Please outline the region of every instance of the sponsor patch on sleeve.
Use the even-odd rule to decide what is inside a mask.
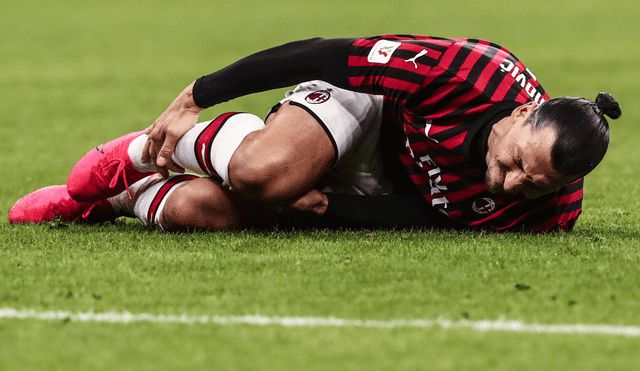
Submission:
[[[369,63],[385,64],[389,62],[394,52],[401,44],[400,42],[388,40],[379,40],[374,46],[371,50],[369,54],[367,59]]]

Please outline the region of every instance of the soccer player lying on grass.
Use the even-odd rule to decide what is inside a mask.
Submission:
[[[46,188],[25,196],[10,212],[11,222],[46,221],[57,217],[66,220],[100,220],[120,215],[137,215],[144,223],[166,231],[240,228],[289,222],[286,210],[306,211],[318,216],[316,225],[355,227],[418,227],[534,231],[571,230],[581,211],[583,177],[602,160],[609,142],[609,127],[604,115],[616,119],[621,113],[618,103],[608,94],[600,93],[594,103],[584,98],[549,98],[534,74],[506,49],[486,41],[415,36],[387,36],[362,39],[313,39],[290,43],[254,54],[208,76],[201,77],[183,91],[147,132],[133,133],[93,149],[74,167],[65,186]],[[301,84],[273,108],[264,123],[254,115],[227,113],[207,123],[195,124],[202,109],[240,96],[296,84]],[[168,175],[167,169],[181,172],[184,168],[210,176]],[[157,166],[163,178],[154,175]]]

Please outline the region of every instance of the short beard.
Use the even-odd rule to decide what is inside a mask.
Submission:
[[[500,173],[500,177],[499,182],[492,181],[490,174],[494,166],[495,165],[489,165],[485,174],[485,185],[487,189],[490,193],[494,195],[498,195],[505,194],[504,188],[503,188],[502,184],[504,184],[504,180],[507,174],[498,166],[498,170]]]

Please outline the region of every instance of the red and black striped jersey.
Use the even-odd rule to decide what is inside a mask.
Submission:
[[[516,196],[500,199],[489,193],[485,185],[486,159],[486,143],[492,124],[510,114],[515,107],[533,101],[540,104],[549,98],[534,74],[511,53],[501,46],[485,41],[473,39],[452,39],[422,36],[389,35],[356,40],[353,44],[348,59],[349,84],[353,90],[383,95],[385,99],[384,125],[402,128],[404,132],[404,144],[398,154],[412,182],[430,204],[463,227],[502,230],[527,230],[536,232],[572,229],[581,211],[582,194],[582,179],[553,193],[534,200],[529,200]]]

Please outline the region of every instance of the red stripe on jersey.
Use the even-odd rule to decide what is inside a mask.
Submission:
[[[442,178],[441,179],[440,184],[445,186],[452,183],[457,182],[463,179],[462,177],[456,174],[448,173],[442,173],[438,175]],[[449,194],[456,194],[454,193],[447,193],[447,198]]]
[[[378,39],[357,39],[353,44],[354,46],[365,47],[372,47],[377,43]]]
[[[463,81],[458,81],[456,77],[454,77],[448,81],[448,82],[428,96],[415,110],[417,112],[430,107],[435,106],[446,96],[458,86]],[[439,110],[432,114],[428,115],[428,118],[435,120],[443,117],[451,112],[451,108],[446,110]]]
[[[443,143],[439,143],[439,144],[429,140],[425,140],[421,141],[415,141],[411,143],[411,149],[415,157],[420,157],[421,154],[430,150],[439,150],[442,154]],[[456,155],[452,154],[444,155],[437,155],[437,152],[430,154],[430,158],[439,166],[447,166],[453,164],[457,164],[461,163],[465,160],[463,155]],[[411,157],[412,161],[405,162],[406,165],[417,162]],[[456,136],[466,135],[466,132]],[[462,137],[460,144],[462,144],[463,139]],[[448,144],[454,144],[452,141]]]
[[[473,226],[475,227],[482,226],[486,224],[490,224],[490,222],[500,218],[502,215],[507,213],[510,209],[518,206],[519,202],[516,201],[510,204],[485,218],[475,221],[470,223],[469,226]],[[522,218],[526,217],[530,213],[525,213],[518,218],[514,220],[510,220],[507,225],[493,226],[492,227],[497,230],[501,230],[507,228],[509,228],[518,223]]]
[[[466,105],[471,101],[472,101],[476,98],[481,95],[481,91],[469,90],[465,94],[461,95],[442,108],[443,113],[447,115],[452,113],[458,110]],[[468,115],[472,113],[466,110],[463,115]],[[441,117],[445,115],[439,115]]]
[[[466,131],[464,132],[440,142],[440,146],[450,150],[461,145],[462,145],[463,142],[468,132]]]
[[[428,175],[424,174],[411,174],[410,177],[412,181],[413,184],[418,186],[422,185],[429,184],[429,179]]]
[[[373,64],[369,62],[368,61],[368,56],[349,56],[348,61],[348,65],[351,67],[371,67],[375,65]],[[380,64],[374,64],[379,66],[383,66]]]
[[[574,226],[577,219],[581,213],[581,209],[574,211],[554,216],[546,221],[530,228],[529,231],[540,233],[553,231],[559,228],[567,232],[572,230]]]
[[[462,179],[461,177],[455,174],[447,173],[438,173],[436,170],[434,173],[434,177],[440,177],[438,184],[446,186],[448,184],[458,181]],[[432,171],[436,169],[425,168],[425,173],[415,174],[409,175],[419,183],[413,183],[417,185],[422,185],[429,184],[430,179],[428,171]]]
[[[568,205],[581,200],[583,199],[583,188],[581,188],[575,192],[572,193],[567,195],[563,195],[555,197],[554,201],[559,205]]]
[[[477,106],[473,108],[469,109],[464,112],[464,115],[468,116],[477,114],[485,112],[488,109],[494,104],[492,103],[486,103]]]
[[[451,65],[462,48],[462,43],[455,43],[453,44],[449,44],[447,49],[444,53],[439,64],[438,63],[438,68],[446,71]],[[429,81],[425,81],[425,83],[429,83]]]
[[[466,199],[473,197],[479,194],[487,191],[486,186],[482,183],[476,183],[468,187],[455,192],[447,193],[447,198],[452,202],[460,201]]]
[[[415,141],[411,143],[411,150],[416,154],[417,154],[431,150],[440,148],[438,144],[434,142],[425,140],[426,141]]]
[[[485,51],[486,51],[488,47],[488,43],[484,42],[481,42],[476,45],[471,53],[467,57],[461,66],[457,74],[461,78],[465,80],[468,78],[471,73],[473,68],[483,55]]]
[[[498,102],[503,101],[513,85],[513,81],[505,77],[502,80],[498,86],[498,87],[490,99],[493,102]],[[519,100],[515,99],[519,103],[526,103]]]
[[[429,132],[430,136],[441,133],[441,132],[460,126],[458,125],[432,125]]]
[[[535,232],[544,232],[552,230],[559,227],[566,231],[572,230],[575,224],[575,222],[581,213],[582,209],[580,208],[561,214],[555,215],[551,218],[535,226],[531,227],[531,230]],[[583,187],[578,190],[570,194],[555,197],[553,202],[557,205],[569,205],[580,202],[583,198]]]
[[[412,93],[416,93],[420,89],[420,85],[405,81],[393,78],[384,78],[380,76],[374,76],[370,75],[368,76],[361,76],[349,77],[349,82],[352,87],[360,87],[358,88],[367,87],[381,86],[384,88]],[[405,100],[400,100],[399,103],[403,104]],[[379,89],[370,89],[373,91],[377,91]]]
[[[349,82],[352,87],[371,86],[373,82],[374,76],[357,76],[355,77],[349,77]]]
[[[484,92],[492,78],[500,66],[503,60],[508,57],[509,53],[503,49],[499,49],[493,58],[491,63],[488,64],[481,73],[475,85],[475,88],[480,91]]]
[[[448,166],[454,164],[460,164],[464,162],[465,160],[464,156],[460,155],[459,156],[451,155],[450,156],[446,156],[438,157],[434,158],[434,162],[435,160],[439,166]]]
[[[402,80],[394,78],[386,77],[379,80],[378,84],[383,86],[383,87],[395,90],[400,90],[404,92],[415,93],[419,91],[421,87],[421,85]],[[403,97],[405,98],[401,103],[407,98]]]

